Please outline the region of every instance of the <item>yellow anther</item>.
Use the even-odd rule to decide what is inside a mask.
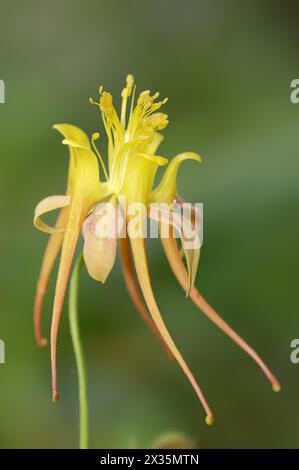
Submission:
[[[154,130],[161,130],[165,128],[168,124],[169,123],[168,119],[168,115],[163,113],[155,113],[143,119],[143,124],[145,127],[149,127],[153,129]]]
[[[92,135],[92,140],[94,141],[99,139],[100,137],[100,133],[98,132],[94,132]]]
[[[134,84],[134,78],[132,74],[128,74],[126,78],[126,86],[122,91],[122,97],[130,97],[131,95]]]
[[[145,90],[140,93],[140,98],[142,98],[150,95],[150,90]]]
[[[94,99],[90,97],[89,99],[89,103],[92,104],[99,106],[99,103],[94,100]]]
[[[151,106],[150,112],[152,113],[153,112],[157,111],[163,104],[163,102],[161,101],[156,103],[153,103]]]
[[[121,115],[121,123],[123,127],[124,129],[126,125],[126,121],[127,101],[130,96],[131,96],[133,87],[134,87],[134,78],[132,74],[128,74],[126,78],[126,87],[122,90],[121,97],[122,95]]]
[[[100,107],[101,111],[105,113],[107,116],[112,114],[114,107],[113,109],[113,104],[112,95],[108,92],[106,92],[104,91],[101,96],[100,101]]]
[[[127,86],[129,89],[130,87],[131,91],[134,85],[134,76],[132,74],[128,74],[126,78]]]

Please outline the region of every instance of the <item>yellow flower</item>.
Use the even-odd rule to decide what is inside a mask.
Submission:
[[[259,357],[219,316],[194,287],[194,282],[199,260],[199,246],[188,246],[186,233],[180,232],[183,251],[186,261],[186,268],[173,232],[179,224],[175,208],[180,206],[182,200],[178,197],[176,179],[180,164],[187,159],[201,162],[199,154],[188,152],[179,154],[170,161],[156,153],[163,138],[160,132],[168,125],[168,116],[159,110],[168,99],[158,100],[160,94],[151,95],[149,91],[141,92],[134,107],[135,86],[133,76],[128,74],[126,86],[122,92],[122,103],[119,117],[113,104],[112,94],[99,88],[99,102],[90,99],[100,110],[108,140],[107,159],[107,168],[96,144],[101,135],[97,132],[92,135],[91,142],[82,130],[67,123],[54,126],[64,137],[62,143],[69,147],[70,160],[67,186],[65,195],[47,197],[38,204],[35,210],[34,223],[37,228],[51,234],[45,253],[37,286],[34,311],[35,333],[38,344],[43,347],[48,343],[41,333],[41,322],[42,306],[52,268],[60,250],[61,254],[54,299],[51,330],[51,353],[53,401],[57,400],[56,354],[58,330],[66,289],[77,241],[82,230],[84,241],[84,259],[89,274],[96,280],[104,282],[113,268],[118,242],[126,285],[137,310],[164,347],[168,355],[177,361],[192,385],[205,410],[207,424],[213,423],[213,415],[203,393],[165,326],[153,293],[149,273],[144,240],[145,236],[143,215],[123,210],[120,199],[124,196],[128,207],[137,203],[145,207],[145,214],[158,222],[160,230],[166,225],[171,227],[168,237],[160,236],[169,263],[180,284],[196,305],[221,329],[246,351],[260,366],[271,382],[274,390],[280,390],[276,379]],[[55,227],[49,227],[40,217],[53,209],[61,209]],[[123,236],[116,230],[122,222],[127,229],[132,224],[139,227],[139,235],[133,237],[129,231]],[[154,186],[156,173],[159,167],[168,165],[159,184]],[[104,222],[109,225],[105,236],[98,236],[97,227]],[[135,280],[131,258],[132,254],[139,286]],[[126,108],[131,97],[130,111]],[[192,211],[192,221],[196,216],[196,212]]]

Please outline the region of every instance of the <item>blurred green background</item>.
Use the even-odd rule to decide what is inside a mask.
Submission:
[[[32,323],[32,306],[36,280],[47,236],[32,228],[32,214],[36,203],[46,195],[59,194],[64,190],[68,158],[59,136],[51,127],[56,122],[69,122],[80,126],[90,133],[102,128],[96,108],[88,104],[88,96],[96,97],[100,83],[113,92],[117,105],[126,74],[130,72],[135,75],[139,91],[148,88],[170,98],[165,110],[171,118],[160,153],[168,157],[185,150],[199,151],[204,161],[200,167],[191,162],[183,165],[179,178],[180,194],[187,199],[204,203],[204,241],[197,285],[212,304],[257,350],[279,377],[283,387],[282,394],[276,395],[254,363],[198,311],[185,297],[170,271],[158,241],[150,242],[150,265],[156,295],[167,325],[207,395],[217,418],[212,428],[205,426],[203,412],[189,384],[176,364],[169,362],[136,313],[126,292],[118,262],[104,287],[82,273],[80,287],[80,321],[88,368],[92,447],[147,447],[167,431],[177,431],[198,440],[202,448],[298,447],[299,405],[299,367],[290,362],[290,341],[299,336],[298,297],[298,236],[299,106],[290,103],[290,81],[298,76],[298,3],[287,1],[204,1],[154,0],[150,2],[111,0],[26,1],[2,0],[0,6],[0,78],[6,82],[6,103],[0,105],[1,205],[1,291],[0,336],[6,343],[6,365],[0,365],[0,447],[76,447],[78,443],[78,399],[75,367],[65,305],[59,338],[58,369],[61,400],[55,407],[51,402],[49,350],[41,351],[35,346]],[[55,277],[54,273],[45,307],[44,328],[48,335]]]

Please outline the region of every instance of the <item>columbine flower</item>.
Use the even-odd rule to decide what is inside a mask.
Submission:
[[[108,140],[108,169],[94,142],[101,136],[95,132],[90,141],[84,132],[75,126],[64,124],[54,126],[64,137],[62,143],[69,147],[70,159],[66,195],[47,197],[38,204],[35,210],[34,223],[37,228],[50,234],[39,277],[35,300],[35,333],[38,344],[43,347],[48,343],[41,334],[41,317],[43,300],[53,265],[60,251],[61,255],[56,285],[51,328],[51,353],[53,401],[58,400],[56,373],[56,353],[58,329],[71,266],[77,242],[82,230],[84,241],[84,259],[89,274],[96,280],[104,282],[113,267],[118,241],[125,280],[129,292],[138,311],[171,357],[175,358],[189,380],[205,410],[207,423],[211,424],[213,420],[212,412],[200,388],[185,361],[173,341],[165,325],[153,294],[148,268],[144,235],[119,237],[109,233],[123,216],[127,227],[133,219],[133,214],[119,212],[119,199],[125,196],[127,204],[142,203],[148,215],[159,222],[160,228],[166,225],[176,229],[178,224],[175,208],[181,204],[177,191],[176,180],[178,168],[187,159],[201,162],[200,156],[190,152],[179,154],[170,161],[156,153],[162,138],[160,131],[168,125],[168,116],[159,111],[167,99],[158,101],[159,93],[151,95],[149,91],[142,91],[134,108],[135,85],[132,75],[128,75],[126,86],[123,90],[120,119],[115,109],[111,94],[100,88],[99,102],[90,99],[91,103],[99,107]],[[257,354],[225,323],[194,286],[199,257],[199,245],[190,248],[185,241],[186,235],[181,234],[182,247],[186,261],[185,265],[174,235],[174,231],[170,229],[169,236],[160,238],[171,267],[180,284],[198,308],[253,358],[268,377],[275,391],[280,389],[279,383]],[[108,218],[109,225],[107,235],[103,237],[97,235],[97,225],[103,218],[103,213],[109,206],[113,208]],[[40,217],[53,209],[61,209],[55,227],[49,227]],[[158,167],[168,165],[159,184],[154,186],[155,177]],[[135,280],[131,259],[132,255],[139,284]],[[136,218],[140,228],[144,222],[141,215]],[[126,111],[130,96],[132,100],[130,111]],[[192,211],[192,220],[196,219],[196,211]],[[158,207],[150,210],[152,202]]]

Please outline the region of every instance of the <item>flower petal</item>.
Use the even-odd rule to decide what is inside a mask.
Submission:
[[[90,148],[90,142],[88,137],[85,132],[76,126],[69,124],[64,123],[62,124],[57,124],[52,127],[56,130],[61,134],[62,134],[64,138],[74,142],[83,147]],[[74,146],[69,145],[69,149],[70,159],[68,177],[67,191],[66,192],[67,194],[71,194],[73,190],[76,162],[76,156],[74,150]]]
[[[67,145],[73,148],[79,148],[87,150],[91,149],[89,145],[84,145],[80,143],[79,143],[75,140],[66,138],[62,140],[62,144]]]
[[[36,228],[40,230],[50,234],[64,231],[65,227],[56,226],[52,227],[43,222],[40,217],[44,214],[50,212],[54,210],[59,209],[66,207],[70,205],[71,197],[67,195],[59,195],[55,196],[50,196],[46,198],[39,202],[35,209],[34,218],[33,222]]]
[[[166,158],[159,156],[142,153],[134,153],[129,156],[125,172],[125,176],[123,186],[120,193],[126,195],[128,204],[133,203],[142,203],[147,204],[149,199],[149,195],[151,191],[155,175],[159,166],[167,165],[168,161]]]
[[[49,279],[55,260],[60,250],[63,239],[63,232],[58,230],[50,236],[43,259],[41,269],[38,280],[37,285],[34,304],[34,327],[36,340],[39,346],[45,347],[48,341],[42,336],[41,325],[41,321],[43,300],[46,292]],[[74,126],[67,124],[59,124],[54,126],[54,128],[64,135],[65,138],[72,139],[84,146],[89,146],[89,140],[86,134],[80,129]],[[75,166],[75,161],[74,152],[70,146],[70,158],[66,194],[70,195],[73,190]],[[66,227],[68,218],[68,207],[64,207],[61,211],[57,219],[55,227],[58,229],[63,229]]]
[[[185,152],[174,157],[170,162],[166,169],[159,185],[151,192],[150,197],[151,202],[157,202],[172,203],[175,198],[177,194],[177,184],[176,182],[178,169],[182,162],[189,159],[194,160],[200,163],[202,161],[200,156],[198,154],[191,152]]]
[[[147,145],[146,150],[147,153],[153,155],[155,154],[157,150],[164,138],[164,137],[161,133],[157,132],[155,132],[153,138],[151,142]]]
[[[97,213],[97,208],[88,216],[83,225],[84,249],[84,259],[89,275],[94,279],[103,283],[105,282],[113,267],[115,261],[117,244],[116,233],[116,217],[117,209],[111,202],[103,203],[102,213]],[[101,236],[98,226],[101,222],[110,225],[107,229],[107,236]],[[103,213],[107,210],[106,214]]]
[[[69,215],[62,246],[61,258],[56,285],[51,328],[51,353],[52,375],[52,389],[54,402],[58,399],[57,387],[56,356],[57,338],[62,308],[68,279],[77,242],[83,222],[91,208],[101,199],[101,189],[99,181],[99,171],[97,159],[91,150],[84,149],[70,146],[73,154],[75,165],[71,203],[69,211]]]
[[[190,292],[190,297],[197,307],[222,331],[226,334],[241,348],[256,362],[271,383],[274,391],[280,391],[280,385],[276,378],[256,352],[231,328],[209,304],[196,288],[193,286]],[[162,239],[162,244],[169,263],[174,274],[184,290],[186,290],[188,286],[188,276],[183,262],[180,256],[176,241],[176,240],[172,238]]]
[[[161,335],[166,343],[183,371],[190,382],[201,403],[207,414],[206,419],[206,424],[212,424],[213,420],[213,416],[209,406],[201,390],[189,368],[173,341],[165,325],[153,294],[149,274],[145,250],[144,238],[133,238],[131,242],[132,251],[139,283],[141,289],[145,300],[153,320],[159,330]]]
[[[199,262],[200,252],[200,242],[197,232],[193,231],[189,220],[183,215],[182,216],[178,213],[174,211],[165,209],[165,205],[160,204],[151,204],[149,215],[150,218],[159,222],[161,238],[165,238],[163,235],[166,227],[166,238],[170,237],[172,230],[170,233],[169,226],[170,226],[178,231],[181,239],[183,249],[187,264],[188,276],[188,287],[186,291],[187,298],[194,284]]]
[[[85,132],[78,127],[70,124],[63,123],[61,124],[56,124],[52,127],[55,129],[63,135],[65,139],[68,139],[75,142],[80,146],[87,147],[85,148],[90,148],[90,142],[89,138]]]

